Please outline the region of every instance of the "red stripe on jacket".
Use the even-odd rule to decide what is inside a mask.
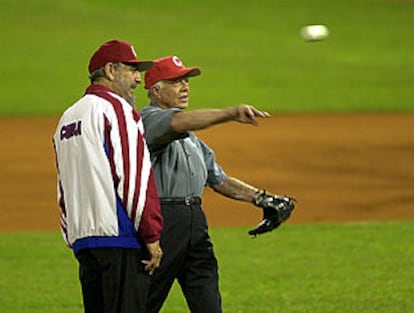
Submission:
[[[106,92],[96,92],[96,96],[97,95],[105,99],[112,104],[114,110],[117,118],[120,138],[121,140],[122,153],[123,163],[124,183],[123,190],[123,204],[124,208],[127,208],[128,195],[129,187],[130,167],[129,148],[128,133],[126,123],[125,115],[123,111],[121,102]]]
[[[153,169],[151,168],[148,183],[146,197],[145,207],[142,213],[138,232],[145,243],[150,243],[159,240],[161,231],[163,226],[163,219],[160,210],[160,205]],[[125,116],[123,111],[121,102],[109,94],[113,90],[101,85],[90,85],[87,90],[86,93],[95,95],[105,99],[112,104],[117,118],[120,131],[124,169],[125,180],[124,182],[123,203],[125,210],[127,207],[129,184],[130,167],[128,135],[126,124]],[[141,179],[142,167],[145,145],[144,135],[138,132],[137,155],[137,167],[136,184],[134,192],[133,203],[130,219],[134,223],[136,215],[139,191],[141,187],[140,183]],[[135,109],[131,107],[134,119],[138,123],[141,117]],[[114,164],[113,173],[116,169]]]

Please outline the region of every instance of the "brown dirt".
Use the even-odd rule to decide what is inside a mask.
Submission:
[[[289,222],[294,223],[337,222],[375,220],[391,220],[414,219],[414,114],[366,114],[332,115],[308,115],[276,116],[260,122],[259,127],[230,123],[199,132],[198,136],[216,151],[218,162],[228,174],[251,184],[275,193],[293,195],[298,201],[297,207]],[[0,200],[0,231],[33,230],[59,230],[58,208],[56,204],[55,167],[51,138],[57,121],[57,117],[35,118],[0,118]],[[260,212],[251,205],[224,198],[207,189],[203,197],[205,209],[211,226],[254,225],[260,218]]]

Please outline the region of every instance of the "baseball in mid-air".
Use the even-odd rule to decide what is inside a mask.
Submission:
[[[318,41],[326,39],[329,35],[329,31],[327,27],[324,25],[306,25],[308,26],[304,26],[301,30],[301,35],[305,41]]]

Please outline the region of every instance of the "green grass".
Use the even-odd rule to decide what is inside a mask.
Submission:
[[[273,112],[413,111],[412,88],[414,84],[414,41],[406,37],[414,28],[414,4],[410,1],[362,0],[277,0],[258,0],[254,1],[218,0],[202,1],[182,0],[178,3],[173,1],[125,0],[78,0],[64,1],[42,0],[0,0],[0,26],[2,41],[0,72],[2,73],[0,115],[43,115],[58,114],[80,97],[88,83],[87,64],[92,53],[104,41],[117,38],[132,42],[141,58],[148,59],[174,54],[181,56],[187,65],[199,65],[203,71],[202,76],[192,79],[192,108],[225,106],[247,102]],[[303,24],[326,23],[331,33],[329,40],[307,44],[298,35]],[[139,108],[147,103],[144,90],[140,89],[137,94]]]
[[[413,112],[412,89],[414,85],[414,41],[408,37],[414,28],[414,4],[410,1],[364,0],[258,0],[254,1],[218,0],[203,1],[95,0],[54,1],[50,0],[0,0],[0,29],[2,40],[0,71],[2,78],[0,86],[0,115],[57,115],[80,97],[88,83],[87,63],[93,51],[104,41],[117,38],[133,42],[140,58],[150,59],[173,54],[180,56],[187,65],[199,65],[204,73],[191,81],[192,93],[191,108],[218,107],[247,102],[272,112],[353,112],[390,111]],[[248,239],[245,228],[211,229],[219,262],[224,310],[230,313],[316,312],[343,313],[414,312],[414,273],[412,269],[414,257],[414,222],[286,225],[271,234],[254,239]],[[65,248],[59,233],[0,233],[0,312],[5,313],[79,313],[83,311],[76,262],[70,250]],[[315,43],[305,43],[298,34],[303,24],[326,23],[331,33],[329,40]],[[175,285],[162,313],[186,312],[186,307],[179,288]],[[148,102],[141,88],[137,93],[139,108]]]
[[[270,234],[253,239],[248,238],[245,228],[212,228],[211,233],[220,266],[221,287],[225,312],[246,313],[301,312],[334,312],[343,313],[414,312],[414,273],[412,269],[414,254],[414,221],[402,222],[296,225],[287,224]],[[2,254],[0,261],[0,306],[3,313],[82,312],[80,288],[77,278],[77,264],[70,250],[65,247],[59,233],[0,233],[0,247]],[[179,313],[188,312],[178,287],[175,286],[161,312]]]

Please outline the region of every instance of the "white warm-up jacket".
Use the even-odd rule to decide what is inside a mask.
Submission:
[[[82,98],[64,112],[58,124],[53,140],[55,150],[58,175],[58,199],[61,210],[61,227],[63,236],[68,246],[73,248],[75,252],[87,248],[113,247],[139,248],[141,240],[145,242],[153,242],[159,239],[162,223],[157,191],[149,154],[144,138],[143,124],[139,113],[123,99],[104,86],[91,84]]]

